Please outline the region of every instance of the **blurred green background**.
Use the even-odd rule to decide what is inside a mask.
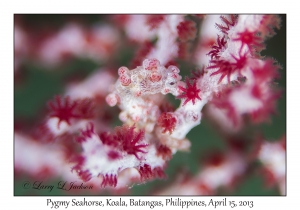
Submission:
[[[21,80],[15,76],[14,97],[14,116],[15,124],[27,122],[28,129],[32,129],[45,115],[46,103],[49,99],[52,99],[54,95],[63,93],[66,80],[75,75],[78,75],[83,78],[87,76],[98,68],[105,65],[105,63],[95,63],[94,61],[86,59],[76,59],[62,65],[53,70],[49,71],[38,65],[32,62],[28,62],[21,66]],[[169,163],[165,173],[170,177],[166,180],[157,180],[145,184],[133,186],[130,190],[130,195],[147,195],[157,189],[168,185],[173,181],[178,170],[185,170],[194,175],[201,167],[200,157],[204,152],[216,149],[225,150],[226,146],[221,136],[216,133],[212,125],[203,119],[200,125],[191,130],[187,137],[191,141],[192,145],[190,153],[178,152]],[[276,81],[283,91],[277,107],[278,113],[272,117],[271,123],[267,123],[251,128],[253,132],[262,133],[266,139],[274,142],[286,134],[286,15],[280,15],[282,21],[281,28],[276,35],[266,42],[266,49],[261,54],[273,58],[283,67],[280,71],[281,76],[280,80]],[[81,23],[89,25],[99,21],[104,22],[108,20],[107,15],[15,15],[15,20],[21,20],[32,27],[39,28],[44,28],[50,25],[58,27],[70,20],[79,20]],[[247,176],[237,187],[235,191],[229,192],[220,190],[219,194],[234,195],[279,195],[277,187],[265,188],[263,178],[255,173]],[[134,47],[125,45],[122,46],[117,58],[115,58],[116,66],[125,66],[129,64],[132,58]],[[25,175],[15,177],[14,190],[15,195],[36,195],[37,192],[22,189],[22,183],[30,178]],[[62,191],[55,190],[50,193],[40,192],[42,193],[37,195],[64,195]],[[58,180],[49,180],[49,182],[57,183]],[[109,192],[104,192],[104,194],[109,194]],[[86,191],[84,195],[89,194]]]

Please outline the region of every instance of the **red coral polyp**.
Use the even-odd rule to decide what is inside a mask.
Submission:
[[[226,60],[211,60],[210,63],[211,65],[206,69],[218,69],[218,70],[210,74],[210,76],[221,74],[221,76],[218,82],[219,84],[223,79],[223,78],[227,76],[228,82],[229,84],[230,82],[230,77],[233,72],[238,71],[239,75],[241,75],[242,68],[243,69],[246,65],[248,60],[248,56],[249,56],[248,52],[246,52],[242,55],[240,52],[238,57],[231,55],[235,62],[232,62],[232,63]]]
[[[228,80],[228,83],[230,83],[230,77],[233,71],[233,68],[230,62],[223,60],[211,60],[210,63],[211,65],[206,69],[214,69],[218,68],[218,70],[210,74],[210,76],[212,76],[216,75],[221,74],[221,76],[218,82],[219,84],[223,79],[223,78],[227,76]]]
[[[72,169],[71,171],[75,170],[78,176],[85,182],[89,181],[92,177],[91,172],[90,174],[89,170],[82,170],[82,167],[84,163],[85,159],[83,156],[77,156],[73,158],[69,161],[71,162],[75,162],[76,164]]]
[[[217,45],[213,45],[211,48],[213,49],[206,55],[210,55],[212,60],[213,59],[215,59],[213,58],[218,59],[220,57],[219,54],[222,51],[226,48],[227,41],[225,40],[225,36],[221,37],[223,38],[221,40],[219,35],[218,34]]]
[[[250,112],[251,119],[253,123],[259,123],[269,120],[271,114],[276,114],[276,103],[277,99],[281,96],[281,91],[268,91],[266,92],[258,86],[255,87],[254,86],[251,92],[253,96],[260,100],[261,100],[264,105],[260,108],[256,110],[254,110],[251,114]]]
[[[191,40],[195,39],[197,29],[196,26],[195,22],[194,22],[190,20],[187,20],[180,22],[178,26],[177,27],[178,36],[180,40],[185,41]]]
[[[142,165],[144,166],[140,166],[138,170],[140,174],[140,178],[142,182],[150,180],[155,178],[159,178],[161,179],[166,178],[166,176],[162,168],[160,167],[155,167],[153,170],[150,165],[146,164]]]
[[[85,182],[89,181],[92,177],[91,173],[87,170],[83,171],[78,171],[77,173],[80,178]]]
[[[172,155],[172,152],[170,148],[164,145],[160,144],[161,145],[157,146],[157,151],[156,155],[159,156],[161,156],[164,160],[168,160],[171,159]]]
[[[88,98],[75,100],[76,101],[72,101],[69,96],[64,97],[64,98],[60,96],[55,96],[54,101],[50,101],[49,100],[48,105],[51,111],[50,116],[51,117],[55,117],[59,118],[58,127],[62,121],[65,121],[69,126],[70,124],[70,120],[73,118],[89,119],[94,117],[95,115],[95,104],[93,100]]]
[[[197,80],[201,78],[201,76],[202,78],[205,72],[205,67],[202,67],[201,71],[200,69],[196,69],[195,71],[192,71],[192,75],[191,79],[193,80]]]
[[[107,132],[102,132],[99,136],[103,144],[108,145],[114,147],[118,147],[119,145],[119,144],[115,139],[114,135]]]
[[[77,139],[77,141],[80,143],[86,141],[87,138],[91,138],[94,133],[95,135],[94,131],[94,127],[93,123],[89,123],[86,128],[86,130],[82,130],[81,133],[81,137],[80,135]]]
[[[70,125],[70,119],[73,118],[77,117],[77,115],[75,115],[74,111],[77,104],[77,102],[71,102],[70,97],[68,96],[63,99],[62,100],[61,96],[55,96],[54,102],[52,101],[48,102],[48,105],[51,110],[50,118],[51,117],[56,117],[59,119],[58,126],[59,126],[62,121],[66,121],[65,122]]]
[[[259,30],[263,37],[264,36],[270,37],[274,35],[275,35],[275,33],[274,28],[275,28],[279,29],[280,27],[281,20],[278,15],[264,15],[261,21],[260,22],[260,26]]]
[[[233,89],[226,89],[220,94],[215,94],[211,102],[215,107],[219,109],[224,111],[228,118],[233,124],[233,125],[237,127],[239,122],[239,117],[234,106],[233,106],[229,100],[229,97],[232,92]]]
[[[74,101],[76,102],[76,106],[74,111],[75,117],[86,119],[90,119],[94,117],[95,117],[95,108],[96,108],[94,100],[93,100],[89,98],[84,98],[86,99],[81,99]]]
[[[185,99],[183,106],[187,104],[190,101],[192,101],[193,105],[197,99],[200,100],[202,99],[199,97],[200,89],[198,89],[196,84],[196,80],[195,79],[192,85],[187,77],[186,79],[186,83],[187,87],[185,88],[181,86],[178,86],[178,87],[183,93],[180,95],[176,97],[180,99]]]
[[[149,25],[150,29],[151,30],[157,28],[158,28],[158,27],[164,20],[165,19],[165,15],[147,15],[147,18],[146,23]]]
[[[187,59],[190,55],[190,46],[189,44],[191,43],[185,42],[179,42],[178,45],[178,58],[183,59],[181,60]]]
[[[221,19],[224,25],[218,24],[215,25],[220,29],[222,33],[227,34],[231,27],[233,27],[237,22],[237,16],[235,15],[230,15],[229,18],[224,16],[220,16]]]
[[[149,145],[147,144],[137,144],[144,139],[144,130],[141,130],[137,132],[134,131],[135,127],[133,124],[133,126],[123,125],[123,126],[115,128],[115,133],[116,133],[114,138],[119,142],[122,150],[127,152],[127,154],[135,155],[136,158],[139,159],[138,154],[139,153],[147,153],[143,150],[141,150]]]
[[[141,44],[139,48],[135,54],[135,55],[131,63],[130,67],[132,68],[136,68],[136,66],[141,66],[142,63],[145,58],[151,51],[154,47],[153,43],[149,41],[146,41],[142,44]]]
[[[176,123],[177,122],[176,118],[173,113],[168,112],[166,112],[161,114],[158,120],[158,124],[163,130],[162,132],[164,133],[169,132],[171,135],[174,129],[175,129]]]
[[[109,175],[107,174],[103,176],[103,181],[102,179],[101,187],[103,187],[103,188],[107,186],[116,187],[117,183],[117,176],[112,174]]]
[[[248,54],[246,51],[243,56],[240,52],[239,55],[239,57],[237,57],[233,55],[231,55],[234,59],[236,62],[232,64],[233,66],[233,70],[235,70],[233,71],[238,70],[238,71],[241,76],[241,70],[246,66],[248,59]]]
[[[246,45],[249,49],[255,48],[260,50],[264,48],[264,44],[262,43],[263,41],[262,37],[258,36],[255,32],[251,32],[248,30],[246,30],[237,34],[238,36],[238,37],[231,40],[236,41],[240,41],[242,44],[241,48]]]
[[[280,75],[279,76],[278,69],[279,68],[281,68],[277,65],[274,65],[274,60],[272,59],[266,59],[263,66],[258,66],[253,68],[252,70],[253,74],[255,77],[255,79],[259,85],[261,83],[269,80],[270,82],[270,79],[278,79]]]
[[[121,156],[119,152],[112,150],[108,152],[107,155],[110,160],[115,160],[121,158]]]

